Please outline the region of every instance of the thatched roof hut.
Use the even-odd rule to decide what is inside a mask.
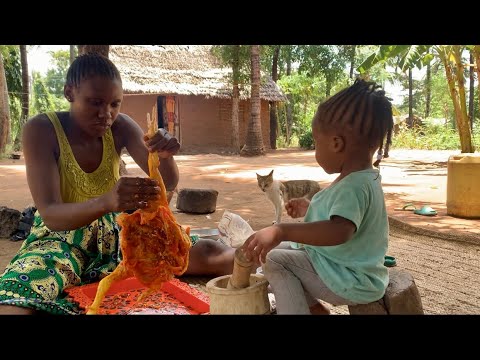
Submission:
[[[124,90],[125,94],[154,94],[177,95],[202,95],[206,97],[229,99],[232,95],[232,87],[229,80],[230,68],[222,66],[220,61],[212,54],[210,45],[171,45],[149,46],[111,45],[109,56],[118,68],[122,76]],[[259,93],[263,100],[272,101],[285,101],[286,97],[270,77],[264,75]],[[240,93],[240,99],[249,99],[250,86],[246,86]]]

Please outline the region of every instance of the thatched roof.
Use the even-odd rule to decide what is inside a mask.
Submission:
[[[232,70],[222,66],[219,60],[210,52],[211,46],[207,45],[172,45],[148,46],[110,45],[109,57],[119,69],[122,77],[124,92],[128,94],[196,95],[203,95],[207,97],[231,98],[232,90],[228,77]],[[263,76],[260,94],[262,99],[270,101],[285,101],[286,97],[270,77]],[[249,98],[250,88],[248,85],[240,94],[241,99]]]

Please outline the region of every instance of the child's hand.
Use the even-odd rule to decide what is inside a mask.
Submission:
[[[305,216],[306,213],[309,206],[310,202],[308,199],[304,198],[296,198],[290,200],[285,204],[285,208],[287,212],[287,214],[293,218],[297,218]]]
[[[172,136],[164,129],[158,129],[154,136],[150,138],[146,134],[144,137],[145,143],[150,153],[151,152],[157,151],[160,158],[166,158],[170,157],[174,155],[178,152],[180,148],[180,144],[176,138]]]
[[[242,246],[245,252],[245,256],[250,260],[258,258],[261,263],[265,263],[267,253],[273,248],[280,244],[281,240],[281,232],[279,226],[271,226],[260,230],[251,235],[245,242]]]

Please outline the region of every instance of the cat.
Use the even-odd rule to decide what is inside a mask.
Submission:
[[[290,199],[304,197],[310,200],[321,189],[318,183],[312,180],[296,180],[282,181],[273,179],[273,170],[267,175],[260,175],[256,172],[258,185],[273,205],[275,210],[275,219],[272,224],[281,223],[281,219],[285,202],[286,204]]]

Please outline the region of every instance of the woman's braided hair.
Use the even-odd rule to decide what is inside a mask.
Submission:
[[[67,71],[66,80],[66,85],[78,87],[82,80],[98,75],[103,76],[111,80],[119,80],[121,83],[121,77],[118,70],[111,60],[104,56],[97,53],[87,53],[79,56],[74,60]]]

